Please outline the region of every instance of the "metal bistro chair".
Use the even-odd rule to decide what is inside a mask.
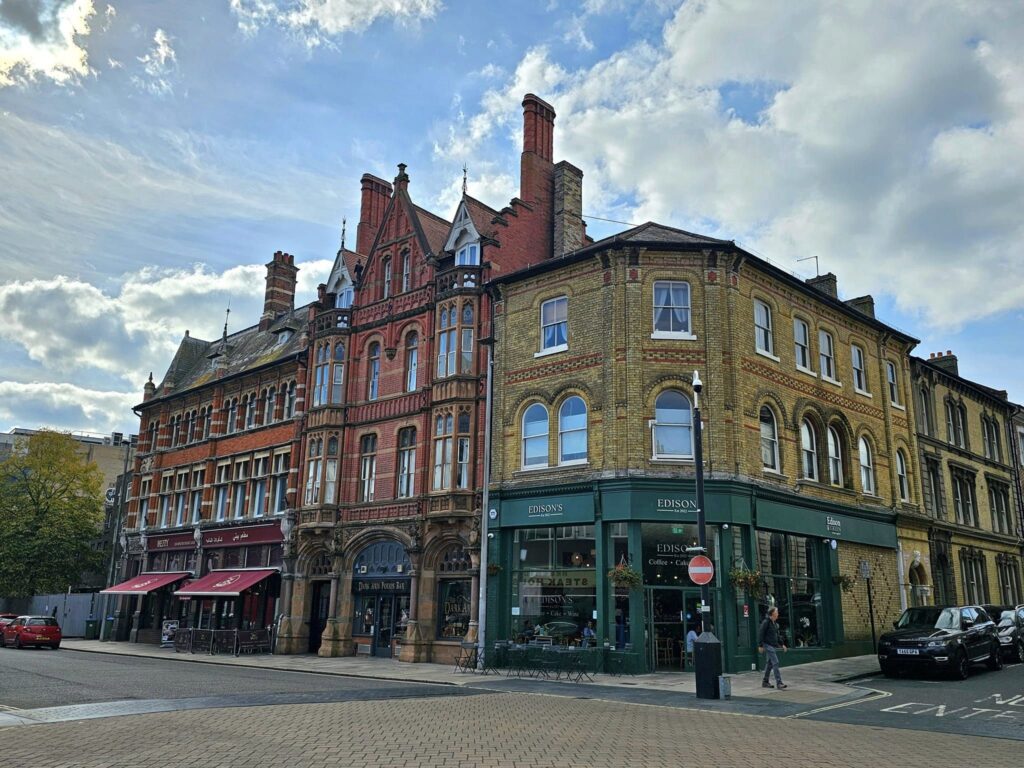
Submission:
[[[492,651],[483,651],[480,656],[478,666],[482,675],[486,675],[492,672],[496,674],[500,675],[500,667],[503,666],[507,658],[507,643],[501,642],[495,642]]]
[[[525,646],[509,647],[508,654],[508,659],[507,676],[510,677],[514,674],[521,677],[524,673],[528,676],[532,676],[533,672],[529,665],[528,651]]]
[[[556,680],[560,678],[562,671],[562,664],[561,653],[549,644],[542,646],[540,655],[537,666],[538,677],[542,676],[550,679],[553,673]]]
[[[477,664],[477,647],[475,643],[469,642],[462,642],[460,645],[460,651],[453,672],[471,672],[475,671]]]

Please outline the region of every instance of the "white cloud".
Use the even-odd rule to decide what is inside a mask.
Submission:
[[[332,39],[347,33],[360,33],[379,20],[389,18],[400,24],[413,24],[434,18],[443,8],[442,0],[297,0],[285,2],[278,0],[231,0],[231,8],[237,17],[239,28],[246,34],[255,34],[263,27],[274,25],[298,36],[307,47],[311,48],[330,43]]]
[[[60,276],[47,280],[17,281],[0,286],[1,339],[22,348],[53,383],[0,381],[0,418],[24,420],[36,413],[41,420],[24,426],[58,424],[63,428],[103,430],[124,426],[124,415],[117,410],[141,398],[141,387],[150,370],[159,382],[187,329],[193,337],[211,340],[219,337],[229,304],[232,311],[229,332],[253,325],[262,311],[266,272],[264,264],[241,265],[217,272],[200,263],[183,269],[146,268],[124,276],[117,292],[106,292],[80,279]],[[333,261],[324,259],[298,263],[299,273],[296,301],[300,305],[315,297],[316,286],[326,280]],[[87,385],[101,376],[125,382],[126,391],[94,391]],[[83,420],[93,420],[88,428]]]
[[[23,85],[44,77],[59,85],[74,84],[91,72],[84,40],[90,33],[89,19],[96,14],[92,0],[5,0],[0,5],[0,88],[17,84]]]
[[[154,34],[153,45],[149,52],[143,56],[136,58],[143,66],[145,76],[136,75],[132,77],[132,82],[139,88],[159,97],[172,95],[173,91],[173,80],[176,76],[178,68],[176,52],[171,44],[171,39],[163,29],[158,28]]]
[[[141,401],[141,382],[137,393],[96,390],[67,383],[37,381],[26,383],[0,381],[0,421],[27,428],[48,428],[99,433],[121,431],[127,433],[138,431],[138,420],[131,411],[131,407]]]
[[[531,90],[552,103],[557,110],[556,157],[571,160],[585,171],[585,212],[632,221],[654,219],[745,242],[778,263],[795,267],[795,258],[818,253],[823,268],[837,272],[843,293],[890,292],[905,311],[920,312],[928,323],[947,328],[1024,304],[1024,260],[1012,257],[1024,237],[1024,31],[1024,6],[997,2],[932,2],[907,5],[886,3],[796,2],[780,6],[751,0],[686,2],[666,25],[659,43],[636,43],[580,70],[566,70],[543,48],[528,50],[507,82],[483,95],[478,111],[458,120],[435,146],[435,157],[482,166],[478,158],[496,157],[495,144],[506,137],[519,144],[521,95]],[[991,289],[993,276],[998,274],[999,292]]]

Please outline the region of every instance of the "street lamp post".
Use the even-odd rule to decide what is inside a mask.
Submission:
[[[720,699],[719,678],[721,671],[721,644],[710,628],[711,604],[710,583],[706,582],[700,585],[701,605],[701,633],[694,643],[694,667],[697,698]],[[707,542],[702,435],[702,421],[700,407],[700,397],[703,387],[698,372],[694,371],[692,383],[694,395],[693,429],[698,521],[698,547],[699,553],[708,556]]]

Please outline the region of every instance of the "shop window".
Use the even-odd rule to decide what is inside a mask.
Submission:
[[[587,461],[587,408],[582,398],[574,396],[569,398],[564,402],[559,410],[559,464],[583,463]]]
[[[693,455],[692,432],[692,415],[690,402],[686,396],[676,390],[667,390],[658,396],[655,405],[655,419],[650,422],[653,438],[653,459],[691,459]]]
[[[596,606],[596,544],[593,524],[517,530],[513,548],[514,558],[512,577],[512,605],[519,608],[518,624],[513,626],[513,636],[522,636],[527,625],[535,629],[537,634],[550,636],[555,644],[569,644],[579,639]]]
[[[532,403],[525,412],[522,421],[522,468],[527,469],[548,467],[548,412],[544,405],[537,403]]]
[[[779,609],[778,623],[785,643],[793,648],[823,646],[825,639],[822,635],[824,628],[822,582],[819,575],[817,540],[811,538],[757,530],[759,570],[765,575],[766,589],[760,604],[762,619],[772,607]]]
[[[777,426],[774,414],[768,406],[762,406],[759,414],[761,455],[763,468],[777,472],[780,471]]]
[[[461,639],[465,634],[468,627],[471,613],[471,578],[451,578],[455,576],[466,576],[471,568],[471,561],[465,550],[460,547],[448,550],[438,563],[437,572],[439,576],[437,606],[438,610],[437,627],[437,636],[441,639]]]

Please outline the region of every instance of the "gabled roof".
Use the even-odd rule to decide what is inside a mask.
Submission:
[[[722,245],[734,245],[734,241],[713,238],[649,221],[643,224],[619,234],[596,242],[600,243],[610,239],[636,244],[648,243],[661,244],[697,244]]]
[[[217,380],[237,375],[282,361],[304,351],[306,347],[304,332],[308,326],[308,307],[304,306],[282,315],[265,331],[260,331],[258,325],[248,328],[212,342],[185,336],[171,364],[151,399],[136,407],[148,407],[161,398],[175,397]],[[293,331],[291,337],[282,343],[279,333],[286,329]],[[217,371],[224,371],[218,377]]]
[[[499,212],[488,206],[482,202],[468,195],[464,195],[463,199],[466,205],[466,210],[479,234],[483,237],[491,239],[495,239],[497,229],[497,225],[493,223],[495,218],[499,216]]]
[[[451,224],[441,217],[419,206],[412,204],[412,209],[416,212],[421,228],[429,246],[430,253],[438,255],[443,249]]]

